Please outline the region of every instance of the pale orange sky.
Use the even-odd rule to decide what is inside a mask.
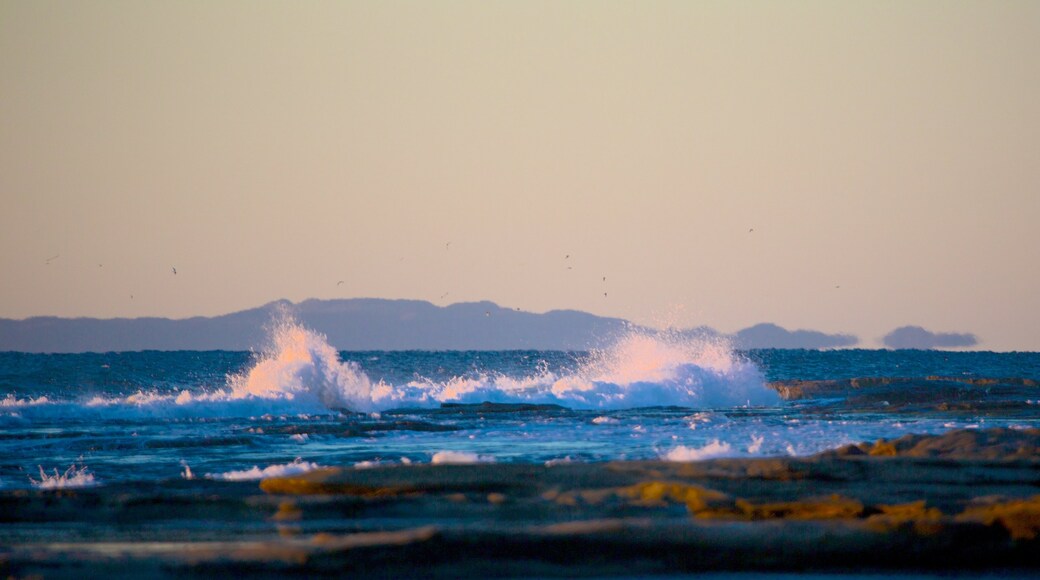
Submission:
[[[485,299],[531,311],[573,308],[650,324],[709,325],[728,332],[759,322],[856,334],[868,348],[894,327],[914,323],[935,331],[976,332],[984,349],[1040,349],[1040,76],[1040,3],[1034,2],[103,2],[0,2],[0,318],[39,315],[116,317],[216,315],[284,298],[378,297],[426,299],[438,304]]]

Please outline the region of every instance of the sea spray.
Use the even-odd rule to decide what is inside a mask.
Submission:
[[[46,396],[21,398],[7,393],[0,401],[0,419],[43,419],[100,417],[129,420],[163,417],[187,419],[233,417],[277,416],[344,411],[372,411],[372,383],[355,362],[341,362],[338,353],[322,335],[300,325],[284,312],[272,329],[269,346],[257,354],[254,364],[244,371],[228,375],[224,386],[216,388],[182,389],[176,393],[143,388],[126,395],[104,394],[86,395],[77,400],[55,400]]]
[[[780,398],[767,386],[761,373],[753,363],[738,357],[726,341],[692,338],[670,333],[629,331],[610,348],[592,351],[576,370],[560,376],[543,366],[536,374],[520,377],[491,373],[482,373],[440,381],[418,379],[403,385],[379,384],[373,388],[373,405],[384,409],[403,405],[428,406],[446,402],[477,403],[481,402],[555,404],[574,409],[623,409],[657,406],[680,406],[696,408],[720,408],[753,405],[775,405]]]
[[[256,364],[246,373],[229,377],[232,399],[258,398],[263,399],[282,399],[319,409],[348,409],[354,411],[371,411],[372,384],[369,378],[355,362],[342,362],[337,352],[323,335],[305,328],[287,316],[275,327],[271,348],[262,354]]]
[[[38,466],[40,475],[39,481],[29,476],[30,485],[35,488],[48,490],[57,489],[69,489],[95,486],[100,484],[86,466],[78,467],[74,464],[61,473],[55,468],[52,474],[47,473],[42,466]]]
[[[591,352],[588,360],[576,374],[559,379],[551,387],[552,393],[562,402],[572,402],[577,407],[610,408],[631,408],[653,406],[681,406],[699,408],[731,407],[749,404],[772,405],[779,401],[775,392],[766,386],[763,376],[754,364],[737,356],[726,341],[703,338],[692,338],[670,332],[630,331],[610,348]]]

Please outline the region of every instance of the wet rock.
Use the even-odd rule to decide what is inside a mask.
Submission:
[[[1040,460],[1040,429],[1018,429],[996,428],[983,430],[972,429],[951,431],[940,435],[908,435],[895,439],[845,446],[830,452],[826,452],[821,456],[852,457],[866,455],[880,457],[921,457],[955,459],[1015,460]]]
[[[745,517],[752,520],[787,519],[800,520],[850,519],[860,517],[864,512],[864,507],[861,502],[835,494],[824,498],[809,498],[797,501],[768,503],[758,504],[744,500],[737,500],[736,505]]]
[[[1033,379],[1019,377],[995,378],[987,377],[948,377],[931,375],[922,377],[866,377],[832,380],[796,380],[776,381],[768,384],[785,400],[795,400],[842,396],[864,395],[887,396],[891,399],[890,403],[899,402],[901,397],[934,398],[940,394],[947,396],[951,393],[959,392],[970,397],[973,391],[980,392],[985,389],[1004,388],[1014,392],[1026,392],[1035,394],[1040,383]]]
[[[709,571],[892,571],[1006,569],[1030,575],[1040,571],[1040,466],[1034,454],[1040,430],[977,430],[862,444],[806,458],[722,459],[683,463],[656,461],[558,464],[394,465],[367,469],[333,468],[255,482],[177,481],[149,486],[98,487],[69,493],[0,489],[0,571],[3,575],[59,577],[109,575],[158,577],[262,575],[381,577],[496,577],[644,575]]]
[[[1040,494],[1027,499],[1011,500],[1002,500],[984,499],[974,505],[969,506],[957,519],[961,521],[979,522],[987,526],[1000,525],[1008,531],[1013,539],[1020,540],[1031,540],[1036,539],[1040,530]]]

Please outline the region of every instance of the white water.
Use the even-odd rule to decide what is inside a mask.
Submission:
[[[487,463],[495,463],[495,457],[468,452],[444,450],[446,451],[440,451],[434,454],[431,459],[431,464],[464,464]]]
[[[372,410],[371,381],[355,362],[341,362],[338,353],[323,336],[290,321],[285,321],[274,331],[272,351],[264,354],[247,374],[230,377],[231,399],[280,399],[301,403],[306,407],[368,411]]]
[[[256,466],[246,470],[235,470],[227,472],[215,474],[207,474],[206,478],[230,481],[237,481],[258,480],[273,477],[278,477],[299,474],[321,468],[321,466],[315,463],[302,461],[298,458],[292,462],[285,464],[277,464],[268,466],[262,469]]]
[[[372,387],[373,405],[383,409],[407,405],[418,406],[446,402],[469,403],[482,402],[556,404],[575,409],[623,409],[654,406],[721,407],[774,405],[780,401],[778,395],[766,386],[763,374],[750,362],[739,358],[725,342],[684,338],[667,334],[630,332],[610,348],[593,352],[587,362],[573,374],[560,376],[548,371],[521,378],[486,373],[475,377],[458,377],[442,383],[430,381],[413,381],[403,385],[376,384]]]
[[[72,465],[61,474],[57,469],[53,470],[52,474],[46,472],[41,465],[39,466],[40,480],[29,478],[30,484],[34,487],[40,489],[66,489],[88,487],[99,485],[100,484],[85,466],[79,467]]]
[[[176,395],[143,391],[124,397],[94,397],[84,401],[56,401],[46,398],[18,399],[10,395],[0,401],[0,415],[14,418],[79,415],[97,415],[124,418],[177,417],[187,418],[311,414],[321,414],[343,410],[370,412],[403,407],[435,407],[445,402],[468,403],[482,402],[556,404],[575,409],[625,409],[655,406],[678,406],[701,408],[775,405],[780,398],[766,386],[761,372],[750,362],[738,357],[725,342],[684,338],[662,333],[629,332],[610,348],[594,352],[576,372],[559,376],[547,370],[525,377],[506,376],[491,370],[475,376],[457,377],[444,381],[417,379],[400,385],[373,381],[355,362],[344,362],[324,337],[287,318],[272,333],[271,344],[245,373],[229,376],[224,387],[206,391],[183,391]]]

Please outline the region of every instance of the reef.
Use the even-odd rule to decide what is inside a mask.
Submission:
[[[980,571],[1028,575],[1040,573],[1040,429],[960,430],[936,436],[917,435],[848,446],[806,458],[717,459],[694,462],[634,462],[533,464],[399,465],[368,468],[331,468],[255,482],[184,481],[65,490],[9,490],[0,492],[0,575],[63,577],[90,575],[206,577],[236,574],[377,577],[490,577],[647,575],[711,571],[863,572]]]

